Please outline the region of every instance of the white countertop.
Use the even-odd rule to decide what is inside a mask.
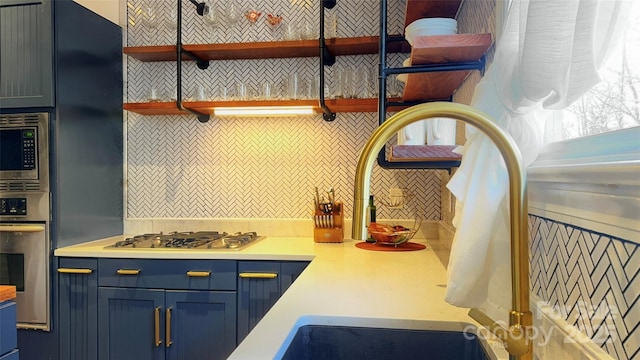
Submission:
[[[84,244],[67,247],[55,250],[55,256],[88,257],[163,258],[185,259],[292,260],[313,260],[306,269],[232,354],[229,358],[245,360],[278,358],[281,354],[281,347],[296,327],[306,323],[360,324],[378,319],[401,319],[395,322],[397,326],[410,328],[423,321],[442,321],[458,326],[462,323],[477,324],[467,314],[468,310],[450,305],[444,301],[446,282],[446,264],[447,250],[435,250],[427,240],[411,240],[428,245],[425,250],[404,252],[386,252],[363,250],[354,245],[359,242],[348,239],[343,243],[314,243],[312,238],[269,237],[258,241],[239,251],[141,249],[137,250],[103,249],[123,237],[114,237]],[[493,350],[500,346],[492,343]],[[502,349],[500,357],[506,356]]]

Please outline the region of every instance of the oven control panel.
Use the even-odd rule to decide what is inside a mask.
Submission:
[[[27,198],[0,198],[0,215],[10,215],[14,216],[17,215],[27,215]]]

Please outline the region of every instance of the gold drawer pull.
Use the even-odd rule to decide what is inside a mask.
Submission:
[[[160,307],[156,307],[154,310],[154,328],[155,336],[154,343],[156,347],[160,346],[162,342],[160,338]]]
[[[276,273],[259,273],[243,272],[238,275],[242,278],[253,278],[268,279],[272,279],[277,277],[279,275]]]
[[[117,272],[117,274],[122,275],[136,275],[140,274],[141,270],[137,269],[118,269]]]
[[[189,271],[185,274],[190,277],[209,277],[211,274],[211,272],[209,271]]]
[[[71,274],[90,274],[94,271],[91,269],[85,269],[65,268],[60,268],[56,271],[58,271],[58,273]]]

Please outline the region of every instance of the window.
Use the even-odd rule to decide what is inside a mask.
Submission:
[[[569,109],[570,113],[563,122],[559,132],[559,140],[563,140],[599,134],[632,127],[640,126],[640,65],[640,12],[640,5],[635,3],[629,16],[630,25],[626,30],[620,45],[615,53],[611,55],[605,69],[601,73],[603,81],[597,85],[588,93],[571,105]]]

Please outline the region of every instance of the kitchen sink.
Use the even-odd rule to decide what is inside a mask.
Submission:
[[[277,358],[284,360],[364,359],[371,360],[418,359],[447,359],[482,360],[499,358],[478,334],[476,325],[459,322],[417,321],[409,320],[352,318],[344,317],[311,317],[298,322],[281,348]]]

